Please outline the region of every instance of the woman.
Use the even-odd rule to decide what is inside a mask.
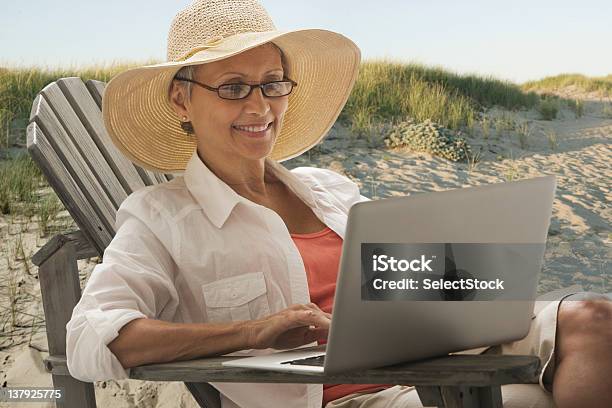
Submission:
[[[184,173],[169,182],[135,191],[122,204],[116,216],[116,235],[104,253],[104,262],[96,266],[67,327],[67,355],[70,374],[83,381],[128,378],[131,366],[226,354],[253,355],[325,341],[329,327],[337,267],[349,207],[365,199],[351,180],[330,170],[302,167],[288,171],[278,162],[299,155],[318,143],[331,127],[347,99],[356,78],[360,57],[358,48],[344,36],[325,30],[277,31],[263,8],[254,1],[200,1],[177,13],[169,33],[167,63],[130,70],[116,76],[106,87],[102,108],[106,127],[116,146],[134,162],[153,171]],[[570,371],[583,361],[605,354],[605,318],[596,323],[592,317],[610,310],[609,302],[585,302],[563,309],[556,326],[558,304],[565,293],[539,311],[526,340],[502,346],[501,352],[538,354],[546,368],[539,384],[521,388],[517,393],[503,391],[506,400],[528,396],[549,403],[544,381],[554,381],[557,406],[570,406],[577,399],[588,406],[586,390],[608,398],[610,392],[598,384],[596,371],[586,380],[577,380]],[[408,386],[284,384],[249,384],[213,383],[220,391],[223,407],[279,407],[420,406],[415,390]],[[594,322],[588,353],[572,346],[583,337],[574,320]],[[585,388],[564,391],[573,380]],[[553,378],[553,355],[560,363]],[[556,328],[558,352],[553,354]],[[599,371],[612,367],[601,363]]]

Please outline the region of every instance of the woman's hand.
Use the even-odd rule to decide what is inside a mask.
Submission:
[[[288,308],[264,318],[247,322],[247,329],[248,343],[252,349],[264,349],[268,348],[281,349],[289,349],[320,340],[326,340],[331,320],[331,314],[324,312],[314,303],[292,305]]]

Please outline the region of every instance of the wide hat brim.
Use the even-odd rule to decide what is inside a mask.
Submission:
[[[274,42],[286,55],[292,79],[298,83],[288,98],[288,106],[282,126],[269,157],[280,162],[298,156],[320,142],[333,125],[347,101],[358,74],[360,55],[359,49],[351,40],[340,34],[323,29],[303,29],[305,30],[253,32],[237,34],[226,38],[217,45],[197,52],[184,61],[163,63],[130,69],[115,76],[106,86],[102,102],[102,110],[105,127],[117,148],[136,164],[149,170],[166,173],[182,173],[196,147],[196,136],[186,134],[168,100],[169,87],[177,71],[184,66],[217,61],[269,42]]]

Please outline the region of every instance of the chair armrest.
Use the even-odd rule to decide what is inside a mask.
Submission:
[[[80,230],[76,230],[65,234],[57,234],[35,253],[32,257],[32,263],[39,266],[52,256],[57,251],[68,243],[75,243],[77,259],[84,259],[94,257],[100,255]]]
[[[131,368],[130,378],[153,381],[218,382],[281,383],[346,384],[397,384],[449,386],[459,385],[484,386],[520,383],[537,383],[540,363],[538,356],[516,355],[450,355],[441,357],[373,369],[361,369],[338,374],[308,373],[297,373],[229,367],[223,366],[222,362],[240,358],[236,356],[222,356],[183,361],[150,364]]]

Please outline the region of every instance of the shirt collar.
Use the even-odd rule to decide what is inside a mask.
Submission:
[[[197,154],[197,149],[195,149],[187,165],[183,176],[187,188],[203,210],[206,215],[217,228],[221,228],[239,201],[250,205],[254,203],[238,194],[208,168]],[[316,205],[313,194],[308,185],[279,163],[267,157],[266,165],[275,176],[284,183],[303,201],[313,209]]]

